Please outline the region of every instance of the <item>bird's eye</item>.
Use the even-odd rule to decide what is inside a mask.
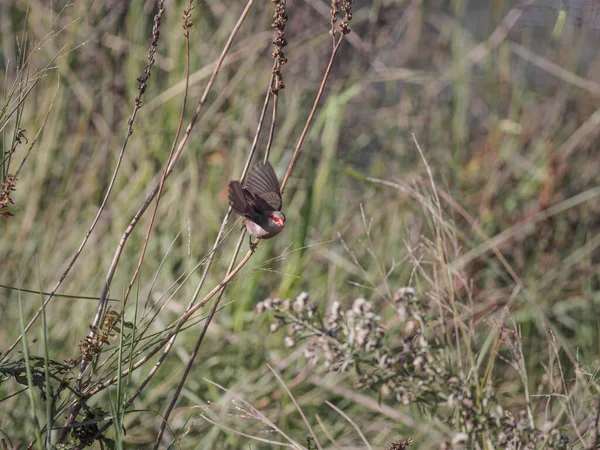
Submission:
[[[272,221],[279,225],[283,225],[285,223],[285,219],[282,217],[277,216],[273,215],[271,215],[270,218]]]

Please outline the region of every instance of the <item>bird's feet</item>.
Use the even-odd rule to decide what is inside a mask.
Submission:
[[[251,252],[254,253],[257,247],[257,244],[259,244],[252,241],[252,236],[249,236],[249,244]]]

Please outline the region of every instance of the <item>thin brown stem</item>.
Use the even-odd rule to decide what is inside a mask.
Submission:
[[[194,349],[188,361],[188,363],[171,401],[163,415],[162,422],[155,443],[154,450],[158,448],[168,422],[168,419],[174,407],[189,373],[190,373],[192,366],[209,325],[213,318],[218,306],[224,292],[225,286],[224,286],[214,304],[208,317],[205,322],[203,329],[197,341]],[[305,126],[292,160],[288,169],[284,183],[291,172],[293,165],[299,156],[299,152],[310,125],[313,119],[320,99],[322,95],[336,54],[343,39],[343,34],[339,40],[333,52],[312,109]],[[278,95],[274,96],[273,117],[270,129],[269,139],[265,154],[264,161],[267,162],[272,142],[276,121],[277,105]],[[245,233],[242,233],[238,242],[227,272],[229,274],[235,262],[236,257],[244,237]],[[282,183],[282,191],[284,185]]]
[[[184,372],[169,404],[162,418],[161,426],[157,435],[154,448],[156,450],[159,446],[171,413],[178,399],[187,378],[192,368],[195,359],[211,322],[216,312],[221,299],[225,291],[226,285],[224,285],[213,305],[195,345]],[[237,243],[229,266],[226,274],[229,275],[234,267],[237,256],[245,237],[245,229],[240,235]]]
[[[191,132],[199,116],[202,107],[207,101],[209,92],[213,86],[220,68],[252,5],[255,0],[249,0],[239,19],[231,33],[212,74],[202,97],[198,103],[194,114],[188,125],[175,153],[167,165],[165,178],[171,174],[189,138]],[[125,244],[129,236],[135,227],[141,217],[160,189],[160,182],[150,194],[132,221],[123,235],[118,245],[109,270],[91,328],[96,329],[101,320],[104,311],[106,306],[106,301],[113,277]],[[69,428],[74,421],[81,407],[81,401],[76,401],[72,407],[69,417],[65,426],[61,432],[58,442],[64,441]],[[79,373],[78,384],[81,384],[82,377],[88,365],[88,361],[82,360]],[[161,177],[161,183],[165,181]]]
[[[266,146],[265,153],[263,161],[265,165],[269,159],[271,147],[273,142],[276,123],[277,116],[278,102],[279,97],[278,92],[273,91],[274,83],[276,83],[276,79],[273,75],[269,84],[269,92],[273,92],[274,99],[272,111],[272,119],[269,131],[268,141]],[[277,63],[275,61],[274,66],[275,67]]]
[[[216,286],[197,304],[181,317],[177,323],[169,333],[165,335],[161,341],[155,345],[153,349],[129,368],[124,370],[121,374],[116,376],[97,385],[84,395],[84,398],[88,398],[105,389],[111,385],[117,382],[119,378],[123,378],[146,363],[151,358],[163,347],[167,344],[172,337],[178,333],[186,322],[212,298],[217,293],[234,278],[250,259],[253,253],[250,249],[245,256],[232,271],[228,276],[227,276]]]
[[[223,220],[221,226],[205,266],[205,268],[197,288],[191,300],[186,309],[187,312],[193,306],[206,279],[212,264],[216,250],[221,241],[221,237],[225,229],[232,210],[230,206]],[[240,179],[244,179],[248,171],[252,159],[256,150],[260,133],[262,129],[267,108],[271,93],[270,86],[274,78],[273,76],[267,90],[256,133]],[[154,375],[170,351],[175,341],[177,335],[174,335],[165,348],[159,359],[140,386],[125,404],[124,408],[128,408]],[[239,246],[234,254],[237,255]],[[211,316],[207,319],[210,324]],[[219,297],[219,301],[222,294],[223,290]]]
[[[334,60],[344,38],[344,34],[341,34],[333,50],[323,78],[320,86],[314,101],[313,106],[307,120],[298,142],[291,161],[289,165],[281,186],[281,192],[283,193],[300,153],[304,141],[317,109],[320,100],[322,96],[332,68]]]
[[[185,85],[179,120],[175,136],[173,140],[169,154],[160,181],[154,208],[151,215],[147,231],[139,258],[137,266],[124,295],[121,314],[125,314],[125,307],[134,284],[138,276],[146,253],[147,247],[153,227],[159,204],[161,199],[165,181],[167,177],[167,169],[173,157],[174,151],[181,132],[188,98],[190,70],[190,55],[189,32],[185,31],[186,61]]]
[[[36,321],[52,299],[76,262],[88,241],[98,222],[105,208],[113,188],[129,141],[129,137],[133,134],[133,124],[142,105],[141,99],[144,91],[140,89],[136,98],[134,108],[128,120],[128,126],[124,140],[120,150],[115,168],[99,209],[80,245],[64,271],[46,299],[25,327],[19,336],[0,357],[0,363],[4,360],[21,341],[23,334],[27,333]],[[146,70],[149,71],[154,63],[149,63]],[[160,10],[164,1],[158,5]]]

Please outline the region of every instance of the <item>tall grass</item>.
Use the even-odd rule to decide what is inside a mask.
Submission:
[[[598,441],[598,264],[599,164],[597,156],[600,83],[595,25],[528,1],[526,8],[501,0],[484,9],[466,2],[387,1],[353,5],[350,22],[341,2],[157,2],[82,2],[70,4],[12,0],[0,6],[2,71],[0,225],[0,431],[3,447],[122,448],[395,448],[596,448]],[[284,184],[285,231],[252,254],[234,216],[228,214],[226,185],[267,155]]]

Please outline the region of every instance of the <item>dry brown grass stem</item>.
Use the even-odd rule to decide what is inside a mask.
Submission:
[[[124,295],[123,300],[121,313],[124,314],[126,305],[133,286],[138,276],[146,253],[147,247],[153,227],[159,204],[161,199],[165,181],[167,177],[167,169],[173,157],[176,145],[179,138],[184,119],[185,111],[187,104],[189,88],[190,64],[190,52],[189,33],[187,28],[184,33],[185,39],[185,59],[186,63],[185,76],[185,87],[182,101],[181,110],[176,132],[171,147],[164,169],[162,173],[157,194],[154,208],[151,215],[150,220],[145,238],[143,242],[137,266]]]
[[[233,278],[245,265],[250,259],[253,253],[249,250],[245,256],[229,275],[227,276],[204,297],[198,304],[194,306],[181,317],[177,323],[169,333],[165,335],[159,343],[155,345],[153,349],[137,362],[132,365],[131,369],[126,369],[120,374],[92,388],[84,397],[88,398],[105,389],[130,373],[143,365],[159,351],[163,347],[168,343],[170,339],[180,331],[184,324]]]
[[[169,405],[166,412],[163,414],[163,418],[159,432],[156,439],[154,448],[158,448],[166,427],[168,419],[184,384],[186,378],[190,371],[200,345],[216,311],[224,290],[219,289],[219,296],[215,302],[211,311],[205,322],[204,327],[197,341],[193,352],[189,359],[184,373]],[[325,73],[318,91],[311,111],[308,117],[291,161],[282,184],[282,192],[298,157],[308,130],[316,112],[317,107],[321,98],[334,61],[344,37],[342,33],[331,56]],[[242,232],[231,261],[226,278],[230,275],[230,271],[235,262],[236,257],[245,232]],[[271,138],[274,131],[274,120],[271,127],[269,143],[273,140]],[[274,104],[274,114],[276,114],[276,101]],[[243,261],[235,269],[241,268]],[[223,289],[228,282],[223,283]],[[268,150],[265,155],[268,157]]]
[[[237,409],[243,411],[248,416],[257,419],[265,425],[271,430],[277,433],[289,442],[289,446],[282,442],[278,442],[270,441],[275,444],[295,448],[299,450],[306,450],[306,448],[298,443],[284,432],[283,430],[270,420],[259,410],[236,393],[213,381],[206,379],[203,380],[215,386],[224,392],[230,394],[239,405]],[[249,435],[241,433],[237,430],[229,429],[234,433],[248,437],[260,441],[265,442],[266,440]],[[204,419],[217,426],[223,428],[222,424],[216,423],[207,418],[205,414],[200,414]]]
[[[300,153],[303,144],[317,109],[320,100],[323,94],[333,63],[345,36],[344,34],[340,34],[337,43],[334,47],[323,78],[316,96],[311,110],[300,137],[285,175],[281,187],[281,191],[283,194],[289,178],[293,170]]]
[[[275,81],[274,75],[269,85],[269,92],[273,93],[273,101],[272,116],[267,145],[266,146],[265,153],[263,161],[266,165],[266,163],[269,159],[270,151],[272,146],[274,135],[276,123],[278,106],[278,101],[279,97],[278,92],[273,92],[272,86]]]
[[[158,449],[168,422],[171,413],[174,408],[188,376],[210,324],[216,312],[221,299],[224,293],[227,282],[225,283],[220,291],[218,296],[214,303],[208,316],[205,321],[201,332],[197,340],[193,350],[188,360],[188,362],[170,402],[165,412],[162,417],[161,425],[155,441],[154,449]],[[244,241],[245,233],[243,229],[239,237],[229,266],[227,271],[227,275],[231,274],[238,253]],[[253,253],[250,250],[250,255]]]
[[[326,404],[336,411],[339,414],[349,423],[350,423],[362,440],[364,442],[365,446],[368,450],[372,450],[372,448],[368,441],[358,426],[345,412],[329,401],[326,401]]]
[[[284,389],[294,404],[304,423],[306,428],[307,429],[317,445],[317,448],[323,448],[320,443],[307,418],[302,409],[293,395],[291,391],[285,383],[279,374],[269,365],[267,365],[269,369],[273,374],[276,378],[279,383]]]
[[[155,448],[157,448],[162,438],[171,413],[178,399],[182,389],[189,374],[209,326],[216,312],[221,299],[225,291],[225,286],[220,292],[212,307],[197,341],[171,400],[163,416],[160,428],[155,441]],[[271,95],[274,95],[273,114],[273,118],[270,130],[269,141],[265,153],[265,163],[268,159],[269,151],[271,145],[274,132],[275,119],[277,107],[277,95],[273,93],[272,85],[275,81],[275,77],[273,73],[269,82],[253,143],[247,157],[245,166],[240,179],[243,180],[247,173],[257,147],[258,141],[263,125],[266,112]],[[220,241],[220,237],[227,223],[232,211],[232,207],[230,205],[223,219],[220,230],[213,245],[213,250],[210,255],[204,270],[201,280],[189,305],[188,309],[193,305],[202,287],[210,269],[214,256],[215,251]],[[240,234],[228,268],[226,274],[229,275],[234,265],[245,236],[245,228]],[[176,337],[174,336],[161,356],[162,361],[172,346]]]
[[[209,93],[213,86],[221,66],[237,35],[254,1],[255,0],[249,0],[241,14],[228,39],[222,51],[216,66],[202,96],[179,144],[176,151],[166,165],[161,182],[158,186],[154,188],[134,218],[121,238],[109,269],[109,271],[100,299],[92,325],[92,329],[96,329],[101,320],[103,312],[106,307],[106,301],[112,280],[122,253],[124,248],[125,243],[141,217],[160,190],[160,186],[164,181],[172,172],[174,167],[187,143],[191,132],[198,118],[203,105],[206,103]],[[72,408],[66,424],[62,431],[58,442],[62,442],[66,437],[69,427],[75,419],[81,407],[81,401],[76,401]],[[79,382],[87,366],[87,362],[82,360],[79,375]],[[154,354],[167,343],[162,341],[160,347],[153,349]]]
[[[27,333],[36,321],[52,299],[57,291],[64,281],[83,250],[96,226],[105,208],[115,183],[130,137],[133,132],[133,125],[138,111],[142,105],[141,100],[144,90],[140,90],[136,99],[134,108],[128,120],[128,127],[117,159],[117,163],[114,170],[100,206],[87,232],[77,250],[64,271],[46,299],[25,327],[23,331],[19,336],[0,357],[0,363],[12,352],[22,339],[23,335]],[[149,71],[154,63],[149,62],[146,70]],[[99,322],[100,317],[97,315],[98,320],[93,323],[97,326]],[[101,300],[100,304],[105,306],[106,301]]]
[[[338,41],[332,52],[329,62],[313,104],[313,107],[308,117],[291,161],[289,165],[281,187],[282,193],[298,157],[305,138],[313,119],[320,100],[324,92],[325,86],[330,74],[332,66],[345,34],[340,34]],[[193,352],[189,359],[184,373],[169,405],[166,412],[163,414],[163,418],[160,429],[155,442],[155,450],[159,446],[171,412],[174,407],[188,374],[191,370],[192,365],[202,341],[215,313],[224,292],[223,288],[216,300],[210,313],[205,322],[205,325],[198,339]],[[273,110],[273,117],[270,129],[269,138],[265,154],[264,161],[268,160],[269,153],[272,142],[276,122],[277,104],[278,95],[275,95]],[[231,261],[227,274],[228,276],[234,263],[245,233],[242,232]],[[270,87],[274,81],[272,77]],[[258,136],[258,131],[255,138],[255,140]],[[231,209],[229,207],[228,215]]]

